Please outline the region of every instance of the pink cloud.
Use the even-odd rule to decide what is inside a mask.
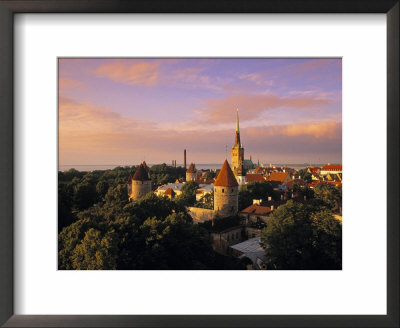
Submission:
[[[95,69],[95,74],[99,77],[106,77],[116,82],[129,84],[132,85],[136,85],[153,86],[159,83],[160,78],[160,74],[159,70],[160,62],[140,62],[132,64],[129,64],[121,62],[112,62],[112,63],[100,65],[99,67]]]
[[[202,163],[225,159],[225,145],[228,145],[228,155],[234,139],[234,129],[217,130],[210,133],[201,129],[186,131],[171,128],[167,129],[160,129],[154,124],[150,122],[139,122],[123,116],[109,108],[100,107],[87,102],[79,102],[60,96],[59,113],[59,149],[60,163],[102,163],[133,164],[145,158],[154,163],[163,162],[169,163],[171,159],[179,158],[183,149],[190,149],[190,159]],[[336,151],[340,153],[341,137],[341,123],[330,121],[304,124],[265,126],[246,128],[241,129],[243,142],[246,150],[246,154],[271,154],[276,153],[285,156],[302,155],[307,152],[311,154]]]
[[[319,58],[317,59],[309,60],[303,63],[299,64],[294,64],[292,68],[297,72],[308,72],[311,70],[315,70],[320,68],[326,66],[334,64],[341,65],[341,61],[337,58]]]
[[[78,87],[83,85],[83,82],[69,78],[64,77],[60,77],[59,80],[59,88],[73,88]]]
[[[244,133],[250,137],[267,138],[274,136],[285,136],[289,137],[310,136],[314,138],[315,140],[324,138],[329,139],[341,139],[341,122],[328,121],[326,122],[321,122],[305,124],[276,125],[268,127],[254,127],[243,129]]]
[[[274,95],[237,95],[219,99],[210,99],[205,102],[206,109],[198,112],[203,116],[204,123],[227,122],[236,120],[235,111],[236,108],[243,109],[241,116],[242,121],[253,119],[258,117],[265,111],[284,107],[298,109],[307,109],[326,106],[331,102],[327,99],[319,99],[314,96],[288,97],[281,97]]]
[[[73,90],[79,88],[81,89],[86,88],[86,85],[81,81],[65,77],[59,77],[58,83],[59,93],[61,95],[65,95],[68,91]]]

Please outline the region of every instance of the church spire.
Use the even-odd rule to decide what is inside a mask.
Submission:
[[[235,143],[235,147],[241,148],[240,139],[239,122],[238,107],[237,109],[237,113],[236,124],[236,128]]]
[[[237,111],[236,126],[236,133],[239,133],[239,120],[238,109],[237,107]]]

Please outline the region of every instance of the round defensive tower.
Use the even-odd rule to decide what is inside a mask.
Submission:
[[[130,198],[133,200],[137,200],[141,198],[151,191],[151,180],[148,173],[145,168],[143,164],[141,164],[137,169],[131,181],[131,191]]]
[[[238,213],[238,194],[239,186],[237,181],[226,159],[223,165],[217,178],[214,183],[214,210],[219,216],[224,217],[235,215]]]
[[[191,163],[189,167],[186,172],[186,182],[190,181],[194,181],[196,180],[197,170],[194,163]]]

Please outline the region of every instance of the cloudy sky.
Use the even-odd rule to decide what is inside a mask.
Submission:
[[[245,157],[265,163],[341,163],[342,141],[342,104],[341,59],[202,59],[59,59],[59,165],[96,165],[135,165],[144,160],[150,163],[170,163],[175,158],[178,164],[183,162],[183,149],[187,149],[188,161],[200,164],[221,163],[226,159],[226,146],[230,161],[230,149],[234,142],[236,108],[239,108],[241,139],[245,149]]]

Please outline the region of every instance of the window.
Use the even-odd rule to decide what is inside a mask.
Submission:
[[[229,233],[227,236],[227,241],[231,240],[230,239]]]
[[[231,192],[233,192],[233,188],[232,187]]]
[[[224,189],[222,189],[222,193],[224,193]]]

